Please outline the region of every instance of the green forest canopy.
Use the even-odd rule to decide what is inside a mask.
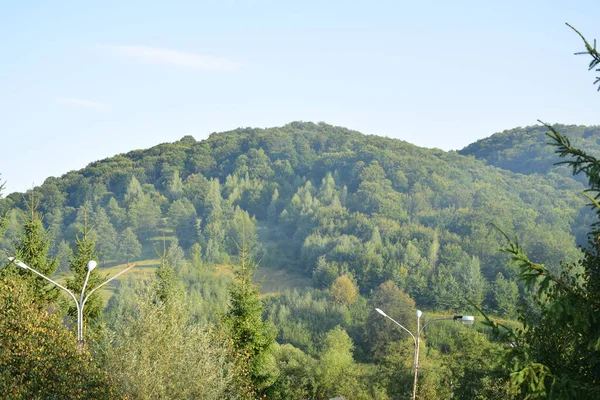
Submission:
[[[212,134],[207,140],[197,141],[190,136],[144,150],[137,150],[96,162],[58,178],[49,178],[36,190],[45,224],[54,237],[54,254],[59,254],[61,244],[73,244],[86,215],[93,222],[102,259],[123,261],[141,256],[138,242],[146,248],[158,237],[174,235],[185,251],[198,244],[202,258],[209,263],[227,263],[235,259],[242,225],[247,222],[256,257],[266,267],[294,269],[313,279],[314,287],[329,287],[336,277],[347,274],[353,278],[362,294],[391,279],[413,297],[420,305],[456,310],[467,305],[464,287],[472,300],[501,312],[492,292],[498,279],[509,279],[515,275],[498,249],[502,243],[490,222],[518,235],[531,257],[556,268],[559,260],[578,258],[576,243],[583,243],[590,216],[577,192],[584,187],[571,177],[551,169],[544,174],[523,162],[524,157],[544,165],[552,163],[551,152],[546,146],[539,126],[505,132],[478,142],[459,152],[420,148],[400,140],[373,136],[321,123],[294,122],[279,128],[238,130]],[[7,233],[0,244],[9,253],[20,230],[17,215],[25,210],[24,197],[17,192],[0,201],[0,211],[9,211]],[[578,132],[590,143],[600,132],[597,128],[567,127],[567,134]],[[505,165],[524,165],[521,170],[510,171],[500,168]]]

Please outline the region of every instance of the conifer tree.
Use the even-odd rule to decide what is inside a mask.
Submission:
[[[90,260],[98,260],[98,255],[96,251],[96,242],[86,215],[80,234],[76,237],[75,246],[75,251],[72,256],[70,263],[70,269],[73,275],[67,281],[66,287],[78,296],[80,295],[88,272],[87,265]],[[101,316],[103,307],[101,298],[98,293],[94,293],[87,301],[83,310],[84,326],[88,325],[92,321],[96,320]],[[89,276],[84,297],[102,282],[98,269],[93,269]],[[69,308],[69,315],[76,317],[77,311],[76,306],[72,305]]]
[[[500,335],[505,335],[511,344],[506,354],[505,365],[510,374],[512,390],[524,398],[577,399],[600,399],[600,201],[600,160],[571,145],[570,141],[552,126],[544,124],[549,130],[546,134],[559,157],[565,159],[558,164],[564,164],[572,168],[574,174],[583,173],[588,180],[588,189],[583,194],[595,209],[597,218],[588,235],[589,242],[587,247],[582,248],[583,258],[579,261],[564,263],[561,273],[557,274],[544,265],[530,259],[516,240],[512,240],[502,231],[509,244],[503,250],[510,255],[518,270],[520,278],[531,292],[539,310],[535,313],[519,310],[519,319],[524,326],[520,329],[513,330],[486,317],[488,324]],[[600,55],[579,32],[573,28],[583,39],[586,49],[582,54],[592,55],[590,69],[600,65]]]
[[[46,276],[51,277],[56,270],[58,266],[57,260],[49,257],[50,239],[47,232],[43,226],[41,214],[37,211],[39,202],[33,191],[29,194],[28,209],[28,218],[25,223],[24,228],[24,232],[20,240],[15,247],[16,258],[23,262],[32,268]],[[56,288],[48,286],[48,282],[27,270],[18,268],[17,273],[30,283],[34,290],[34,295],[43,305],[56,299],[58,293]]]
[[[155,282],[154,295],[156,299],[164,304],[168,305],[173,298],[176,290],[176,281],[173,266],[168,264],[168,254],[166,246],[166,240],[163,236],[163,248],[161,253],[155,248],[156,255],[161,259],[161,264],[160,268],[156,270],[155,274],[157,279]]]
[[[240,377],[250,389],[258,395],[265,390],[270,381],[271,377],[266,367],[266,357],[274,343],[275,332],[271,325],[262,319],[264,307],[259,295],[259,287],[252,282],[256,265],[248,258],[249,250],[245,240],[245,235],[243,232],[240,247],[240,266],[235,272],[236,278],[233,282],[230,289],[230,304],[227,312],[222,319],[228,329],[231,341],[236,353],[236,359],[243,373]]]

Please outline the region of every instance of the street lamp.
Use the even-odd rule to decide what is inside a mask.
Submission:
[[[87,264],[87,273],[81,293],[79,301],[77,299],[75,295],[70,290],[39,272],[21,261],[16,259],[13,257],[8,257],[9,261],[17,266],[23,269],[28,270],[48,281],[68,293],[74,301],[77,309],[77,338],[80,350],[83,348],[83,312],[84,306],[88,299],[95,291],[129,270],[136,265],[130,265],[125,269],[99,285],[93,289],[84,297],[87,284],[91,271],[96,268],[97,262],[91,259]]]
[[[465,316],[459,315],[451,317],[434,319],[421,326],[420,319],[422,315],[422,310],[416,310],[417,322],[417,334],[416,336],[406,328],[389,316],[379,308],[375,308],[376,311],[383,316],[389,319],[405,331],[410,334],[414,342],[415,349],[413,366],[414,370],[414,379],[413,383],[412,400],[416,399],[418,373],[418,364],[420,341],[421,333],[430,322],[445,320],[451,320],[460,321],[464,324],[470,325],[474,323],[474,316]]]

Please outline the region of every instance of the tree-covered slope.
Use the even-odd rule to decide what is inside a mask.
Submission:
[[[71,246],[86,217],[95,228],[99,249],[104,259],[123,260],[139,257],[139,242],[146,247],[154,239],[172,231],[183,249],[198,254],[208,263],[227,263],[237,257],[242,236],[255,248],[256,258],[265,266],[296,269],[312,279],[315,287],[329,287],[339,275],[350,275],[364,294],[391,279],[421,304],[448,309],[464,307],[468,298],[498,311],[508,295],[503,280],[513,274],[499,250],[501,241],[490,222],[519,235],[531,257],[554,266],[562,259],[576,257],[575,238],[585,223],[579,213],[585,201],[575,193],[583,188],[578,182],[559,174],[523,175],[489,166],[482,161],[453,152],[420,148],[400,140],[371,136],[332,125],[295,122],[280,128],[238,130],[214,134],[200,142],[191,137],[95,162],[80,171],[72,171],[60,178],[50,178],[35,190],[46,225],[54,236],[54,254]],[[0,202],[0,211],[9,210],[7,233],[0,244],[8,252],[19,233],[18,215],[26,210],[22,194],[12,194]]]
[[[555,166],[557,158],[554,152],[554,147],[547,145],[546,129],[542,124],[523,128],[519,127],[501,132],[471,144],[458,152],[463,155],[471,155],[478,159],[485,160],[491,165],[515,172],[526,174],[536,173],[545,174],[551,171],[557,172],[570,177],[572,172],[564,166]],[[600,154],[600,126],[584,126],[555,124],[555,128],[569,138],[573,144],[581,148],[585,148],[591,154]]]

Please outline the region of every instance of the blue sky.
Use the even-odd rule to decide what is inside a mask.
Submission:
[[[537,119],[572,124],[600,124],[597,93],[591,85],[596,75],[585,70],[589,59],[572,55],[583,48],[580,39],[563,24],[569,21],[590,39],[600,36],[596,22],[600,7],[597,1],[349,1],[118,1],[5,1],[0,10],[0,142],[3,150],[0,165],[1,178],[7,181],[7,192],[22,191],[42,183],[49,176],[58,176],[99,159],[191,135],[200,140],[215,132],[244,127],[276,127],[295,120],[323,121],[368,133],[397,138],[422,146],[457,150],[476,140],[505,129],[535,124]]]

